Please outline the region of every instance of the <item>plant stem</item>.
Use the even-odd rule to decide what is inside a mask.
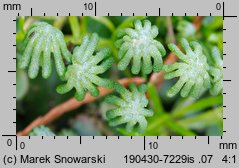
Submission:
[[[193,117],[189,117],[178,121],[179,124],[185,127],[197,127],[201,128],[202,127],[206,127],[210,125],[212,125],[216,123],[224,121],[222,119],[222,115],[223,107],[221,106],[217,107],[217,108],[207,111],[204,112],[199,115]]]
[[[74,98],[72,98],[61,104],[60,104],[49,111],[43,116],[41,116],[36,119],[29,124],[24,130],[17,133],[17,136],[25,136],[35,127],[41,125],[45,125],[49,124],[54,121],[61,116],[66,113],[76,109],[83,105],[94,101],[112,92],[114,90],[105,89],[107,88],[98,87],[98,88],[100,92],[99,96],[96,97],[92,97],[89,93],[89,91],[86,95],[84,100],[82,101],[78,101]],[[128,86],[129,83],[134,83],[137,85],[141,84],[145,82],[145,79],[138,77],[134,77],[136,78],[126,78],[118,80],[118,82],[122,84],[124,86]]]
[[[221,95],[218,96],[208,97],[198,101],[186,107],[180,108],[182,109],[177,109],[172,112],[172,117],[176,119],[184,116],[188,114],[191,114],[193,112],[207,108],[213,106],[220,104],[223,102],[223,99]]]
[[[176,43],[176,42],[173,29],[171,18],[171,16],[166,16],[166,21],[168,32],[169,38],[171,43],[177,44]]]
[[[196,135],[195,133],[183,127],[175,122],[169,114],[167,114],[163,108],[163,106],[160,99],[159,98],[157,91],[155,87],[151,82],[148,86],[148,91],[150,99],[151,102],[155,113],[156,116],[157,114],[157,121],[153,120],[150,122],[154,124],[149,125],[147,131],[148,131],[160,128],[166,125],[172,130],[176,133],[180,134],[181,135],[188,135],[192,136]]]
[[[74,41],[80,41],[80,27],[79,23],[78,18],[77,16],[70,16],[68,17],[71,29],[73,35]]]

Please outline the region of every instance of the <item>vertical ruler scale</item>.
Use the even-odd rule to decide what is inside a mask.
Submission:
[[[105,0],[79,1],[71,0],[58,2],[45,0],[33,2],[29,0],[14,1],[4,0],[0,3],[1,22],[1,64],[1,94],[0,98],[1,106],[0,126],[1,130],[0,147],[1,154],[0,167],[37,167],[41,166],[52,167],[58,166],[63,167],[142,167],[148,166],[151,167],[186,167],[200,167],[204,166],[215,167],[238,167],[239,163],[238,141],[239,137],[238,126],[237,97],[239,82],[236,72],[238,72],[237,59],[237,31],[239,27],[237,6],[239,5],[237,1],[224,2],[215,0],[205,3],[198,1],[184,0],[176,2],[172,0],[164,1],[140,1],[134,0],[128,1],[124,0],[120,1]],[[224,98],[223,103],[224,112],[223,117],[223,136],[81,136],[77,137],[67,136],[60,136],[38,137],[28,136],[20,137],[16,136],[16,61],[16,17],[21,16],[112,16],[201,16],[223,16],[223,60],[224,78],[223,82],[224,86],[223,94]],[[34,163],[29,163],[32,158]],[[36,157],[41,157],[41,159],[36,159]]]

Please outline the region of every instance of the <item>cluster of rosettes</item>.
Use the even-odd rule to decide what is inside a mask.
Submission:
[[[134,74],[138,74],[141,69],[144,74],[148,74],[152,72],[152,70],[156,72],[160,71],[162,69],[163,63],[162,57],[165,56],[166,52],[165,49],[161,43],[155,39],[158,34],[158,28],[155,26],[151,26],[151,22],[147,20],[144,20],[143,25],[142,24],[140,20],[135,20],[134,25],[135,29],[129,28],[127,28],[123,30],[118,33],[118,39],[115,43],[116,46],[119,50],[118,55],[120,60],[118,64],[119,71],[120,70],[125,70],[129,64],[132,58],[132,65],[131,72]]]
[[[119,50],[118,55],[119,57],[118,70],[125,70],[132,60],[131,73],[138,74],[141,70],[144,74],[148,74],[153,71],[158,73],[162,68],[166,72],[164,76],[167,79],[178,78],[176,84],[169,89],[168,96],[171,97],[180,92],[182,97],[186,97],[189,95],[198,99],[202,90],[210,89],[211,94],[215,95],[221,93],[223,86],[223,62],[219,51],[216,47],[212,49],[213,64],[209,66],[206,56],[203,54],[201,45],[196,42],[188,43],[187,39],[182,39],[180,43],[185,52],[184,54],[175,44],[169,44],[168,48],[177,55],[180,61],[170,65],[163,65],[163,57],[166,53],[165,49],[161,43],[155,39],[158,34],[158,28],[155,26],[151,26],[151,22],[147,20],[142,21],[136,20],[134,23],[134,29],[130,28],[126,28],[118,33],[118,40],[114,43]],[[114,84],[111,80],[102,78],[98,76],[108,70],[114,62],[109,49],[104,48],[95,53],[99,39],[98,34],[87,35],[83,37],[81,45],[74,48],[73,55],[67,49],[62,32],[48,24],[43,22],[37,22],[32,25],[29,30],[24,41],[24,52],[22,56],[18,58],[19,68],[25,68],[29,66],[28,74],[30,78],[36,78],[38,74],[40,66],[42,67],[42,76],[47,79],[52,72],[51,61],[52,54],[55,61],[57,73],[66,83],[57,87],[57,92],[63,94],[68,92],[73,89],[77,90],[74,97],[78,100],[83,100],[87,91],[93,96],[99,96],[99,91],[97,86],[112,89]],[[114,85],[115,90],[120,94],[121,98],[116,96],[111,95],[106,98],[106,102],[116,105],[115,109],[107,111],[106,115],[110,126],[117,126],[125,124],[128,132],[135,130],[139,133],[144,132],[147,126],[147,122],[146,117],[153,117],[153,111],[147,109],[148,101],[145,95],[147,89],[146,85],[141,85],[137,88],[134,84],[130,84],[128,90],[117,82]],[[178,30],[184,30],[187,26],[187,32],[182,32],[184,36],[189,36],[195,33],[195,29],[188,22],[183,22],[178,26]],[[48,128],[42,126],[34,128],[30,135],[55,135]],[[71,64],[66,68],[64,62],[64,60]]]
[[[34,128],[33,129],[29,134],[29,136],[55,136],[55,135],[49,128],[42,125]]]
[[[68,65],[65,75],[66,84],[61,85],[57,87],[57,93],[63,94],[69,91],[74,88],[76,89],[75,97],[78,101],[84,99],[86,92],[89,91],[92,96],[98,96],[99,92],[96,86],[101,86],[107,88],[112,88],[112,82],[108,79],[99,78],[98,74],[102,74],[112,66],[114,59],[110,55],[110,50],[106,48],[102,49],[94,55],[93,54],[97,46],[99,39],[98,35],[94,33],[95,34],[84,36],[81,46],[74,49],[73,54],[72,61],[72,65]]]
[[[120,84],[119,83],[115,83],[115,90],[120,94],[122,98],[117,97],[112,95],[107,97],[106,100],[109,103],[116,105],[117,107],[114,109],[107,111],[106,115],[109,121],[109,125],[112,126],[116,126],[124,124],[126,124],[126,130],[131,133],[134,127],[136,131],[140,133],[144,132],[147,126],[147,121],[145,117],[149,117],[153,116],[153,111],[146,109],[147,105],[148,105],[148,101],[145,95],[146,89],[147,89],[146,85],[141,85],[137,88],[134,84],[129,84],[130,91],[128,90]]]
[[[211,83],[212,81],[212,86],[210,90],[210,93],[213,95],[217,95],[222,92],[223,86],[223,62],[219,49],[217,47],[213,47],[212,49],[212,53],[211,53],[213,60],[213,65],[210,66],[210,73],[212,77]]]
[[[33,79],[37,77],[39,71],[40,65],[42,68],[42,75],[44,78],[48,78],[52,72],[51,61],[51,55],[53,55],[55,60],[56,68],[58,75],[62,77],[65,72],[65,66],[62,54],[64,58],[69,64],[71,61],[71,54],[68,50],[64,41],[64,37],[62,32],[49,24],[44,22],[35,22],[30,28],[27,33],[26,37],[24,41],[24,52],[22,56],[18,58],[18,62],[19,68],[24,69],[29,66],[28,73],[29,77]]]
[[[166,72],[164,78],[167,79],[171,79],[177,77],[179,77],[179,79],[175,85],[169,89],[168,94],[169,98],[175,95],[181,90],[181,93],[180,91],[182,97],[187,97],[189,94],[193,97],[198,98],[203,88],[208,89],[211,85],[210,80],[209,69],[209,65],[208,65],[206,56],[203,54],[201,45],[199,43],[195,42],[191,42],[190,45],[186,39],[182,39],[180,43],[181,43],[182,48],[186,51],[185,55],[177,46],[173,44],[169,44],[169,49],[177,55],[177,56],[181,61],[182,62],[177,62],[173,64],[164,66],[164,71]]]

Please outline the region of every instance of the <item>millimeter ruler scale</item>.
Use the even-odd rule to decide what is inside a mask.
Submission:
[[[239,167],[239,139],[238,122],[239,114],[237,109],[239,88],[239,81],[237,73],[239,70],[238,65],[238,39],[237,30],[239,30],[238,10],[239,2],[235,0],[228,1],[224,0],[198,1],[186,0],[176,1],[170,0],[166,1],[156,0],[145,1],[131,0],[122,0],[118,1],[108,0],[70,0],[66,1],[46,0],[37,1],[27,0],[2,0],[0,4],[1,22],[1,60],[1,104],[0,129],[1,127],[0,150],[0,167],[67,167],[130,167],[206,167],[228,167],[233,168]],[[16,22],[20,16],[222,16],[223,22],[223,99],[223,136],[130,136],[16,136],[16,129],[17,122],[16,115]]]

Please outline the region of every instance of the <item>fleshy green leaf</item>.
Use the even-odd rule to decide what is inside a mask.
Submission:
[[[207,89],[210,87],[211,83],[210,84],[209,68],[206,57],[202,52],[202,48],[200,44],[196,42],[195,41],[190,43],[190,46],[186,39],[182,39],[181,42],[182,48],[186,51],[185,55],[175,44],[169,44],[168,46],[171,51],[174,52],[181,61],[170,65],[165,65],[164,68],[165,73],[164,78],[167,80],[178,77],[179,78],[177,82],[174,86],[169,89],[168,94],[169,97],[172,97],[177,94],[181,89],[181,96],[186,98],[189,94],[193,97],[198,98],[200,94],[204,88]]]
[[[135,20],[134,25],[135,29],[129,28],[124,29],[118,32],[118,39],[115,43],[115,47],[119,49],[118,54],[118,56],[120,60],[118,64],[119,71],[120,70],[125,70],[128,66],[129,65],[131,60],[132,60],[132,66],[131,71],[133,74],[137,74],[142,70],[143,74],[148,74],[152,72],[152,71],[157,72],[161,70],[163,65],[162,57],[166,54],[166,52],[163,46],[159,41],[155,40],[155,39],[158,34],[158,28],[155,26],[151,26],[151,22],[147,20],[145,20],[142,25],[141,20]],[[151,59],[153,59],[153,63],[152,61]]]
[[[19,68],[24,69],[29,66],[28,70],[28,74],[31,79],[36,78],[38,74],[41,65],[42,68],[42,76],[47,79],[51,74],[52,70],[51,63],[51,54],[53,54],[55,62],[58,75],[62,77],[65,72],[65,67],[64,62],[62,56],[64,57],[67,62],[71,62],[71,55],[66,46],[64,40],[64,36],[61,31],[55,28],[47,23],[43,22],[37,22],[32,24],[27,33],[24,42],[24,51],[22,56],[18,58],[18,62]]]
[[[98,76],[98,74],[101,74],[108,70],[113,64],[114,60],[110,55],[110,51],[107,47],[102,49],[94,55],[93,54],[98,44],[99,38],[97,34],[92,34],[91,36],[87,35],[83,38],[81,46],[74,49],[73,54],[72,61],[72,65],[68,66],[65,76],[66,84],[61,85],[57,87],[57,92],[61,94],[68,93],[71,89],[75,88],[76,90],[75,98],[78,100],[83,100],[87,91],[89,91],[92,96],[99,96],[99,91],[96,86],[101,86],[107,88],[112,88],[112,82],[108,79],[104,79]]]
[[[147,121],[145,117],[149,117],[153,116],[153,111],[146,109],[147,105],[148,105],[148,101],[145,95],[146,89],[147,89],[146,85],[141,85],[137,88],[134,83],[129,85],[130,91],[128,90],[120,84],[119,83],[115,83],[115,88],[117,92],[121,95],[121,98],[111,95],[106,98],[106,102],[113,104],[117,106],[116,108],[108,111],[106,113],[109,123],[109,125],[114,127],[119,125],[126,124],[126,131],[128,132],[132,132],[134,128],[135,128],[137,132],[141,133],[144,132],[147,126]]]
[[[209,71],[212,77],[212,83],[213,85],[211,89],[210,88],[210,93],[213,95],[217,95],[222,92],[223,88],[223,62],[219,49],[217,47],[213,47],[212,50],[212,55],[211,53],[213,60],[214,64],[210,67],[210,71]]]

